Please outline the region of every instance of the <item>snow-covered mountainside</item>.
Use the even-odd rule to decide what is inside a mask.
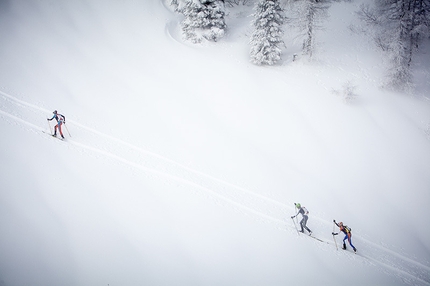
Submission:
[[[182,41],[179,23],[182,17],[170,9],[167,1],[86,1],[37,1],[0,1],[0,125],[2,136],[0,152],[0,285],[345,285],[430,285],[430,209],[430,60],[428,54],[421,53],[415,64],[415,89],[409,94],[394,93],[381,88],[386,67],[384,57],[364,35],[353,33],[350,25],[360,25],[355,13],[362,1],[333,2],[324,29],[318,32],[318,48],[312,62],[300,56],[300,41],[294,41],[294,30],[286,28],[282,63],[274,66],[255,66],[249,62],[252,4],[228,8],[226,36],[215,43],[192,44]],[[297,214],[293,204],[299,202],[310,211],[308,225],[317,240],[297,232],[291,216]],[[352,241],[359,251],[340,250],[343,236],[332,237],[334,218],[352,227]],[[54,121],[47,121],[55,109],[66,116],[65,141],[50,137]],[[344,93],[353,89],[352,99]]]

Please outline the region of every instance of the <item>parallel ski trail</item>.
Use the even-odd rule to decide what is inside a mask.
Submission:
[[[294,227],[286,221],[288,209],[293,210],[291,206],[253,192],[247,189],[194,169],[163,156],[133,145],[122,140],[95,130],[72,120],[68,120],[68,124],[72,124],[74,131],[80,134],[79,141],[71,137],[66,141],[76,148],[99,155],[142,172],[166,179],[194,189],[208,195],[224,204],[239,210],[246,215],[252,215],[256,220],[274,225],[278,229],[285,230],[285,224],[291,232],[295,232]],[[430,285],[430,267],[419,263],[394,251],[357,236],[365,246],[375,252],[375,258],[368,255],[360,255],[365,259],[379,265],[395,275],[400,277],[409,284],[419,285]],[[48,126],[43,126],[41,118],[45,118],[51,111],[16,98],[0,90],[1,99],[0,104],[0,117],[8,118],[17,124],[37,133],[45,132]],[[401,269],[397,262],[398,260],[408,265],[407,269]],[[324,225],[332,224],[318,218],[314,217]],[[31,123],[40,121],[40,125]],[[383,256],[386,261],[381,261]]]
[[[153,157],[175,165],[185,170],[193,173],[200,176],[210,179],[214,181],[236,189],[248,194],[269,202],[284,208],[290,207],[285,204],[275,200],[250,191],[242,187],[233,184],[223,180],[217,178],[202,172],[192,169],[187,166],[153,152],[148,151],[133,145],[122,140],[109,135],[105,134],[94,129],[83,125],[79,123],[72,120],[67,121],[75,126],[76,126],[107,139],[120,144],[131,149],[140,153],[149,155]],[[5,93],[0,90],[0,94],[1,94],[11,100],[34,109],[36,109],[44,114],[50,114],[51,111],[23,101],[18,99]]]
[[[273,205],[277,205],[280,212],[284,211],[286,205],[272,199],[251,192],[246,189],[190,168],[184,165],[152,152],[137,147],[117,138],[107,135],[69,119],[67,123],[79,128],[81,133],[86,131],[92,136],[96,135],[108,141],[110,144],[99,144],[105,146],[92,146],[76,141],[72,138],[66,139],[70,144],[110,158],[127,165],[145,172],[170,179],[175,181],[201,190],[214,197],[248,213],[253,214],[260,219],[273,224],[274,223],[282,227],[285,222],[277,216],[266,215],[265,208],[258,209],[257,205]],[[18,106],[30,108],[39,112],[40,117],[44,118],[50,111],[14,98],[0,90],[0,94],[7,98],[8,102],[15,102]],[[30,127],[35,130],[43,132],[47,128],[38,126],[5,111],[1,111],[2,114]],[[148,163],[147,156],[163,161],[163,164]],[[256,198],[250,199],[248,203],[243,202],[244,198],[248,198],[252,196]],[[122,148],[123,152],[117,152],[118,148]],[[96,144],[101,141],[99,137]],[[242,204],[237,202],[242,200]],[[178,173],[178,175],[171,175],[173,174]],[[235,189],[234,193],[231,189]]]

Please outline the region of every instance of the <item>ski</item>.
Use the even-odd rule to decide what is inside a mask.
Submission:
[[[53,134],[43,131],[42,132],[44,133],[51,136],[52,137],[62,141],[65,141],[65,138],[58,137]]]
[[[328,242],[314,236],[310,235],[307,235],[310,237],[314,239],[323,243],[325,243],[330,244]]]
[[[328,244],[330,243],[319,238],[312,235],[312,233],[308,235],[307,235],[300,231],[301,232],[297,232],[300,233],[304,234],[299,236],[302,236],[309,237],[314,239],[320,242]]]
[[[64,141],[65,141],[65,138],[58,137],[54,135],[50,135],[53,137],[59,140]]]
[[[317,240],[321,242],[326,242],[318,238],[311,235],[308,236],[310,237]]]
[[[343,249],[342,247],[342,251],[343,250],[346,252],[357,254],[357,251],[347,249]]]

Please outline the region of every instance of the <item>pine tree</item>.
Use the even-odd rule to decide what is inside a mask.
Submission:
[[[426,0],[377,0],[373,8],[366,6],[362,6],[360,13],[363,19],[377,31],[374,37],[375,41],[380,48],[387,53],[390,60],[391,66],[388,72],[388,82],[389,86],[399,90],[407,89],[412,83],[412,63],[414,56],[419,49],[422,40],[430,35],[430,1]]]
[[[179,11],[178,10],[179,5],[178,0],[171,0],[170,5],[171,6],[172,6],[175,11]]]
[[[329,7],[329,0],[298,0],[293,3],[295,15],[292,20],[292,25],[297,27],[299,30],[299,37],[303,38],[302,53],[309,56],[311,59],[316,48],[316,31],[322,28],[321,24],[323,20],[327,18],[327,11]]]
[[[204,38],[211,41],[216,41],[224,36],[226,28],[225,17],[225,8],[224,1],[220,0],[188,0],[181,11],[184,14],[185,18],[182,23],[182,27],[184,38],[193,42],[194,43],[200,43]]]
[[[240,4],[244,5],[253,0],[225,0],[225,3],[231,6],[232,7],[236,5],[240,5]]]
[[[252,23],[254,30],[250,41],[251,47],[250,54],[251,60],[254,64],[263,65],[261,64],[273,65],[281,59],[281,52],[282,54],[281,46],[285,46],[282,37],[284,32],[282,27],[285,21],[285,11],[281,8],[279,0],[260,0],[255,7],[254,19]]]
[[[170,5],[173,9],[174,11],[179,13],[183,13],[184,9],[184,8],[186,5],[190,0],[168,0],[170,1]]]
[[[208,19],[207,17],[208,22],[206,26],[206,33],[204,33],[204,37],[211,41],[216,41],[221,38],[225,35],[226,26],[225,19],[225,5],[223,0],[214,0],[210,1],[206,0],[206,4],[208,11]]]

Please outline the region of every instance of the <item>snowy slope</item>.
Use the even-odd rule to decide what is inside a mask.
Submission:
[[[292,43],[293,30],[286,34],[287,47],[282,64],[274,67],[255,67],[247,61],[250,7],[236,7],[228,16],[229,32],[223,40],[215,44],[190,45],[181,41],[178,25],[179,17],[158,1],[93,1],[4,1],[0,4],[1,40],[0,94],[1,162],[0,225],[2,232],[0,247],[0,285],[340,285],[348,281],[353,285],[430,285],[429,201],[430,177],[429,103],[430,77],[428,55],[423,55],[417,70],[420,81],[413,95],[395,94],[380,89],[385,64],[380,55],[362,36],[351,34],[348,25],[353,22],[358,1],[333,4],[326,30],[320,33],[321,45],[315,61],[290,61],[301,43]],[[351,226],[358,254],[336,250],[332,235],[334,218]],[[308,225],[322,242],[297,234],[291,219],[294,202],[300,202],[312,212]],[[69,134],[64,142],[50,137],[47,119],[55,108],[66,115]],[[341,90],[347,81],[356,86],[357,98],[348,104],[333,90]]]

